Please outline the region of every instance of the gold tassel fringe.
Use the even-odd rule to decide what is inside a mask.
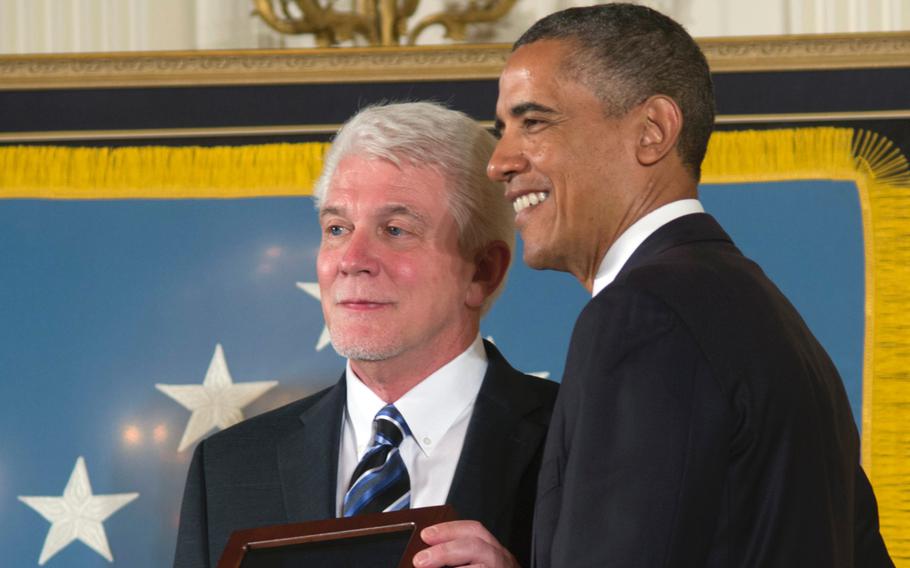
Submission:
[[[97,199],[151,198],[231,198],[288,195],[309,195],[321,170],[323,155],[329,144],[321,143],[274,144],[232,147],[163,147],[79,148],[44,146],[0,147],[0,198]]]

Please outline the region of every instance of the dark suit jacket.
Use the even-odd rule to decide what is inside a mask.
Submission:
[[[744,257],[712,217],[699,213],[679,218],[652,234],[631,257],[614,282],[594,297],[581,312],[572,335],[563,381],[551,423],[540,474],[535,526],[534,558],[536,567],[845,567],[892,566],[879,533],[875,498],[859,462],[859,438],[844,389],[835,367],[791,304],[753,262]]]
[[[239,529],[336,517],[336,478],[345,393],[344,378],[339,383],[314,395],[243,422],[214,435],[197,446],[189,471],[183,499],[174,568],[214,568],[231,533]],[[479,520],[519,558],[529,558],[535,488],[545,434],[556,394],[557,384],[520,373],[511,367],[493,345],[485,343],[489,365],[474,407],[447,502],[454,506],[460,518]]]

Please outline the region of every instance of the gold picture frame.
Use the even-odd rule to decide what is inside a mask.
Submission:
[[[467,45],[376,48],[328,48],[312,49],[196,51],[0,56],[0,90],[27,89],[141,87],[153,86],[324,83],[337,81],[343,77],[346,82],[490,79],[498,76],[510,49],[507,44],[471,44]],[[878,33],[712,38],[699,40],[714,73],[758,70],[839,69],[853,67],[900,67],[910,65],[910,32],[882,32]]]

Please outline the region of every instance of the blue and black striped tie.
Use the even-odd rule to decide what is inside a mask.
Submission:
[[[367,513],[394,511],[410,508],[410,481],[407,469],[399,453],[399,446],[404,438],[411,435],[408,425],[394,405],[390,404],[381,409],[376,415],[373,422],[373,436],[370,447],[357,466],[352,476],[350,487],[344,497],[343,514],[346,517]]]

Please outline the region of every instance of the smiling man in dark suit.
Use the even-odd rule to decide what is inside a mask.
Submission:
[[[514,234],[511,211],[501,197],[502,186],[485,178],[484,169],[496,140],[466,115],[427,102],[370,107],[347,122],[335,139],[314,192],[323,232],[317,267],[324,314],[335,349],[349,360],[345,374],[336,385],[312,396],[241,423],[202,442],[196,449],[188,475],[180,521],[175,568],[214,567],[232,531],[246,528],[450,503],[463,520],[428,528],[421,536],[432,546],[414,561],[419,566],[511,563],[529,556],[535,486],[546,429],[556,393],[556,384],[514,371],[493,345],[480,340],[479,323],[501,287],[510,263]]]
[[[700,169],[714,121],[713,87],[706,60],[693,39],[674,21],[644,6],[614,4],[565,10],[540,20],[517,41],[500,80],[496,125],[501,137],[487,170],[491,178],[505,183],[524,242],[524,260],[532,267],[571,272],[594,295],[577,320],[541,467],[534,532],[535,567],[869,567],[892,566],[879,532],[875,497],[860,464],[857,431],[838,371],[791,304],[752,261],[745,258],[696,198]]]

